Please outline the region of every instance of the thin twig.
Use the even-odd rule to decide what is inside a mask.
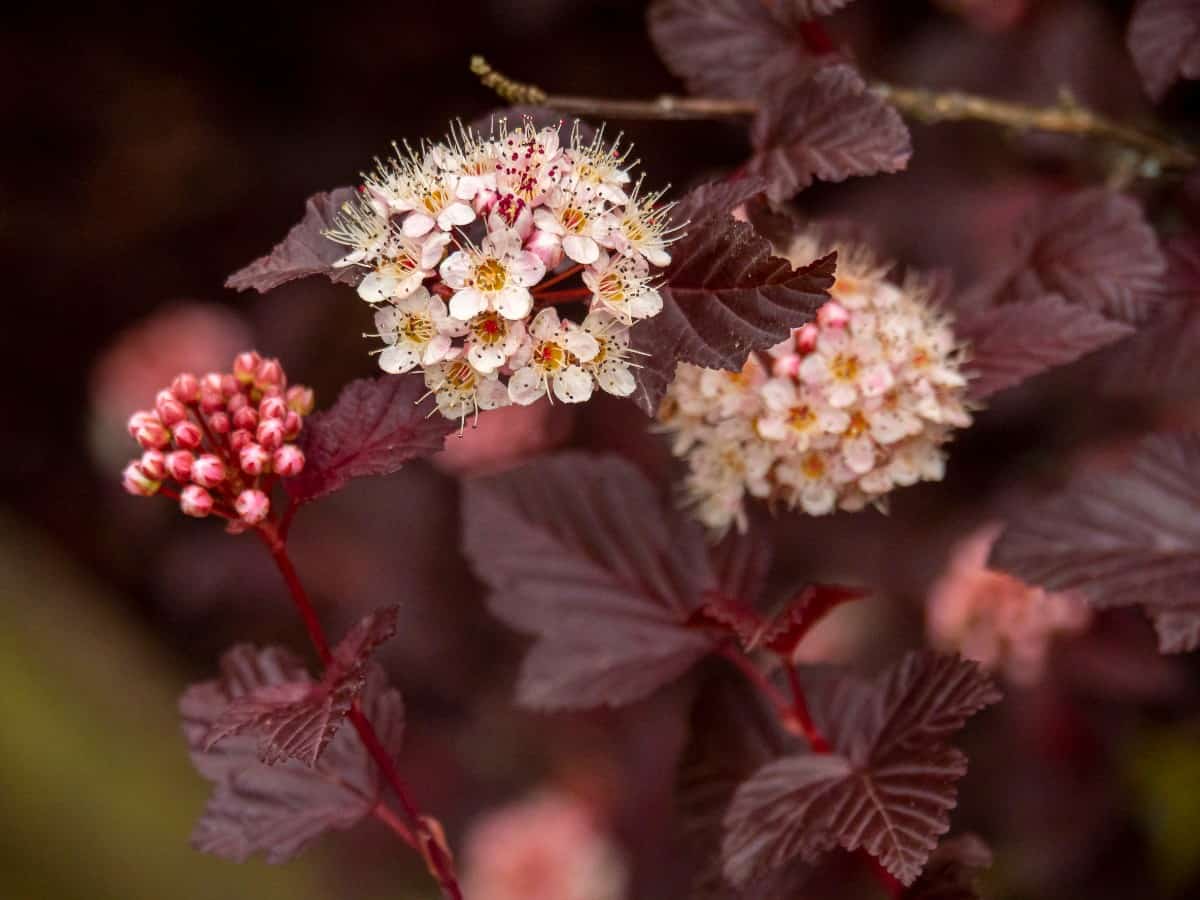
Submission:
[[[1017,131],[1065,134],[1122,147],[1140,158],[1139,174],[1153,178],[1168,170],[1188,170],[1200,164],[1195,150],[1170,138],[1112,120],[1086,108],[1065,92],[1053,106],[1040,106],[1010,102],[957,91],[939,92],[878,82],[869,87],[904,115],[922,122],[977,121],[1006,127]],[[603,117],[678,120],[748,117],[757,114],[761,106],[754,101],[711,98],[691,98],[663,95],[651,100],[623,100],[550,94],[535,85],[516,81],[492,69],[482,56],[473,56],[470,65],[482,84],[510,103],[543,106],[570,114]]]

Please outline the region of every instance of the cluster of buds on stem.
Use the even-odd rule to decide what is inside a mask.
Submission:
[[[654,273],[671,261],[666,249],[675,235],[660,192],[644,192],[626,166],[629,150],[598,135],[586,139],[577,121],[564,145],[556,128],[537,129],[528,119],[511,131],[502,119],[487,136],[459,124],[444,141],[400,150],[366,176],[357,201],[346,205],[327,236],[351,249],[336,265],[366,268],[358,296],[374,306],[381,369],[393,374],[420,369],[442,415],[456,420],[511,403],[529,405],[548,394],[568,404],[588,401],[596,387],[621,397],[634,391],[629,330],[639,320],[654,316],[663,308]],[[558,304],[586,303],[587,315],[578,322],[559,314]],[[578,275],[577,287],[562,286]]]
[[[895,487],[944,477],[944,445],[955,430],[971,424],[965,397],[967,381],[961,370],[964,352],[944,314],[931,302],[929,290],[914,279],[898,284],[887,277],[888,270],[861,247],[825,244],[816,233],[799,234],[785,253],[794,266],[807,264],[831,248],[838,251],[838,277],[816,319],[764,354],[751,356],[741,372],[733,373],[680,364],[659,416],[673,440],[674,452],[688,461],[687,488],[698,517],[715,531],[746,524],[745,497],[750,496],[780,502],[815,516],[881,504]]]
[[[127,428],[144,452],[129,463],[123,472],[123,485],[128,492],[137,496],[165,495],[177,501],[185,515],[202,518],[213,514],[229,520],[234,530],[261,523],[270,514],[270,492],[277,478],[296,476],[306,464],[303,452],[294,443],[313,404],[312,390],[299,384],[289,387],[279,360],[261,358],[255,351],[238,354],[229,373],[181,374],[156,395],[154,408],[133,413]]]

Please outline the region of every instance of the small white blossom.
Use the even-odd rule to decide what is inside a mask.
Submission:
[[[448,320],[446,306],[441,299],[431,295],[423,286],[411,294],[379,307],[375,314],[375,324],[380,337],[389,345],[380,354],[380,367],[388,373],[401,373],[409,371],[417,365],[429,366],[444,359],[451,352],[452,338],[458,324]]]
[[[631,352],[630,347],[629,327],[603,309],[594,311],[587,316],[581,326],[583,330],[594,338],[597,344],[597,351],[583,366],[603,391],[619,397],[631,396],[637,386],[628,357]]]
[[[595,301],[626,323],[631,323],[635,320],[653,317],[661,311],[663,303],[661,295],[652,285],[648,266],[644,259],[601,252],[590,268],[584,272],[582,278],[585,284],[593,293]]]
[[[489,376],[479,373],[466,360],[456,359],[439,362],[425,368],[425,384],[434,395],[438,410],[446,417],[462,421],[482,410],[498,408],[509,404],[508,393],[503,383],[494,375]]]
[[[376,303],[407,297],[422,286],[423,282],[432,275],[450,239],[449,235],[439,232],[420,238],[413,238],[400,233],[393,233],[384,245],[374,270],[365,276],[357,288],[359,296],[367,302]]]
[[[597,238],[603,238],[611,228],[610,216],[590,185],[580,184],[570,190],[556,189],[548,194],[546,204],[534,213],[534,224],[544,232],[559,236],[565,255],[576,263],[590,265],[597,262],[601,253]]]
[[[522,249],[520,236],[508,229],[488,234],[478,249],[470,248],[453,253],[441,264],[440,273],[444,282],[455,291],[450,301],[450,314],[459,320],[468,320],[491,308],[508,319],[524,319],[532,309],[533,299],[528,287],[540,281],[545,271],[544,264],[536,255]]]
[[[529,350],[529,360],[514,372],[509,382],[509,395],[513,402],[523,405],[533,403],[552,389],[555,397],[565,403],[580,403],[589,399],[593,391],[593,377],[582,367],[598,354],[600,346],[595,336],[572,322],[561,320],[553,307],[542,310],[534,319],[530,331],[533,340]]]
[[[642,195],[640,180],[623,208],[618,212],[614,213],[608,233],[601,243],[627,256],[641,256],[654,266],[664,267],[670,264],[671,258],[666,249],[673,239],[673,229],[670,222],[669,214],[672,204],[659,204],[663,192],[654,192]]]

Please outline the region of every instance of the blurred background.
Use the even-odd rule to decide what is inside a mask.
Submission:
[[[311,193],[352,182],[392,140],[438,136],[453,117],[469,121],[496,107],[466,68],[470,53],[483,53],[501,71],[561,93],[639,98],[680,89],[656,57],[644,28],[644,3],[579,0],[483,0],[456,4],[182,4],[66,15],[51,5],[7,13],[0,39],[0,109],[8,126],[0,198],[0,235],[8,276],[3,413],[10,439],[0,446],[0,891],[4,900],[433,897],[425,878],[389,834],[371,823],[329,837],[288,866],[235,865],[191,852],[186,840],[208,789],[189,765],[174,706],[185,684],[213,676],[220,653],[238,640],[306,647],[271,565],[256,543],[121,492],[119,471],[134,451],[123,422],[179,370],[223,369],[248,346],[282,359],[292,380],[312,384],[323,407],[349,379],[370,374],[367,309],[348,289],[313,278],[258,297],[224,290],[224,278],[283,238]],[[347,490],[297,518],[293,553],[332,634],[382,603],[402,602],[405,623],[382,657],[407,699],[410,727],[402,769],[476,863],[561,827],[617,896],[660,900],[683,896],[692,862],[675,850],[671,800],[674,763],[686,738],[688,683],[623,711],[546,718],[515,710],[509,698],[523,643],[485,613],[482,591],[458,553],[457,474],[503,466],[515,445],[525,455],[565,445],[620,451],[668,478],[666,451],[633,406],[604,397],[577,411],[555,407],[500,416],[441,458]],[[1196,660],[1160,658],[1139,615],[1100,617],[1055,645],[1038,673],[1011,676],[1007,700],[973,728],[972,765],[954,827],[978,831],[996,850],[990,897],[1197,896],[1200,889],[1200,751]],[[946,482],[904,490],[888,515],[769,521],[778,543],[776,588],[807,579],[870,584],[873,599],[838,611],[815,635],[811,658],[880,666],[926,640],[926,604],[933,585],[951,574],[958,542],[1015,503],[1023,486],[1053,484],[1073,459],[1107,450],[1183,408],[1094,397],[1095,360],[1004,395],[957,445]],[[861,0],[830,24],[873,77],[1049,103],[1065,85],[1085,104],[1135,122],[1153,115],[1122,44],[1130,2],[1091,0]],[[813,189],[798,198],[806,214],[850,219],[905,264],[947,270],[966,286],[1004,252],[1023,213],[1042,197],[1104,180],[1105,160],[1094,149],[1065,140],[1010,138],[981,125],[913,127],[916,151],[907,173]],[[652,183],[686,185],[737,166],[749,147],[736,123],[621,123]],[[1172,183],[1138,189],[1164,232],[1188,231],[1199,209],[1194,185]],[[1181,87],[1156,114],[1195,138],[1197,89]]]

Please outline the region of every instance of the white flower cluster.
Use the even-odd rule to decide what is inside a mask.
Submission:
[[[659,416],[674,439],[674,452],[688,460],[687,491],[699,518],[711,528],[746,527],[745,496],[768,498],[815,515],[879,504],[894,487],[943,478],[945,458],[941,448],[954,430],[972,422],[964,401],[966,379],[960,370],[963,355],[947,320],[929,303],[928,292],[915,283],[897,285],[862,249],[840,246],[826,249],[815,235],[802,234],[786,253],[793,265],[806,265],[827,249],[838,249],[838,277],[815,322],[794,331],[789,339],[761,355],[752,355],[740,374],[680,364]]]
[[[386,345],[379,354],[380,368],[394,374],[420,368],[442,414],[457,419],[510,403],[531,404],[548,392],[565,403],[586,402],[596,387],[623,397],[635,390],[628,331],[636,321],[656,315],[662,307],[653,272],[671,262],[666,248],[672,239],[668,205],[660,205],[661,192],[644,193],[625,167],[629,151],[599,135],[586,141],[577,122],[566,147],[560,144],[558,128],[537,129],[528,119],[511,131],[503,119],[489,136],[458,125],[444,142],[398,151],[366,177],[358,200],[343,207],[337,226],[326,235],[352,249],[336,265],[369,268],[358,287],[359,297],[376,307],[375,328]],[[553,304],[579,300],[588,304],[588,315],[579,323],[560,317]],[[577,274],[581,285],[549,290]]]

